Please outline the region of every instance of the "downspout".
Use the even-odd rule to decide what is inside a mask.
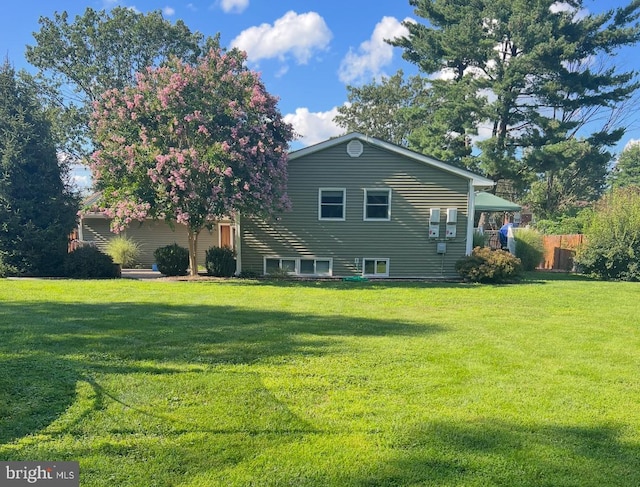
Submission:
[[[78,240],[79,242],[83,242],[84,241],[83,234],[83,218],[82,213],[79,218],[78,229]]]
[[[474,230],[475,208],[475,189],[473,185],[473,181],[471,178],[469,181],[468,199],[467,220],[466,251],[466,255],[470,255],[473,249],[473,234]]]
[[[241,254],[242,249],[241,244],[242,240],[241,235],[240,214],[236,213],[234,224],[235,224],[235,237],[234,246],[236,250],[236,270],[235,275],[238,276],[242,273],[242,265]]]

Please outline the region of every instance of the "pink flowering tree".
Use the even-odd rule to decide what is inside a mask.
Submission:
[[[197,275],[197,243],[199,233],[223,217],[233,218],[238,214],[266,216],[289,208],[286,188],[288,143],[293,139],[293,130],[282,120],[276,98],[267,93],[259,75],[244,67],[245,54],[235,49],[227,52],[212,50],[194,66],[175,59],[164,67],[150,68],[138,75],[136,85],[122,90],[109,90],[94,104],[91,125],[98,147],[92,157],[91,165],[97,189],[103,191],[100,206],[112,219],[112,231],[120,232],[135,220],[141,221],[149,217],[187,226],[188,233],[191,275]]]

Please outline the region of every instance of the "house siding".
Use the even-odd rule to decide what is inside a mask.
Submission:
[[[166,222],[147,220],[141,224],[134,222],[121,234],[133,240],[139,244],[141,251],[137,264],[145,268],[151,268],[155,261],[154,252],[157,248],[176,243],[183,247],[188,248],[187,228],[183,225],[175,225],[173,230]],[[88,217],[83,218],[83,238],[85,242],[93,242],[100,250],[105,251],[109,240],[116,237],[109,229],[110,220],[104,217],[99,216],[94,218]],[[198,241],[198,265],[204,265],[207,250],[211,247],[218,245],[219,240],[217,227],[210,231],[205,228],[200,234]]]
[[[465,178],[366,143],[361,157],[353,158],[347,155],[347,142],[291,160],[289,164],[288,193],[292,203],[292,211],[280,215],[279,219],[267,221],[253,218],[243,218],[240,225],[242,234],[242,270],[262,273],[264,257],[296,258],[301,257],[333,258],[333,276],[351,276],[361,274],[361,267],[355,265],[355,259],[372,258],[389,259],[389,277],[450,277],[456,275],[454,267],[456,261],[465,254],[467,233],[469,180]],[[346,188],[345,221],[318,221],[318,194],[319,188]],[[390,221],[364,221],[364,189],[392,189]],[[446,240],[447,249],[445,255],[437,254],[436,243],[445,241],[446,208],[458,208],[457,236]],[[440,239],[428,238],[430,208],[441,208]]]

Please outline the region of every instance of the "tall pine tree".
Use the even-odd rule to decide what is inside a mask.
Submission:
[[[50,124],[31,89],[17,78],[15,71],[7,60],[0,68],[0,272],[17,275],[60,275],[67,249],[68,235],[76,224],[77,200],[65,184],[52,137]]]
[[[530,195],[533,204],[543,213],[552,214],[569,201],[595,198],[604,185],[607,164],[612,157],[608,150],[623,136],[624,129],[611,123],[610,111],[624,104],[638,87],[634,72],[621,72],[607,65],[605,60],[622,47],[636,43],[640,38],[640,29],[637,22],[640,11],[640,1],[634,0],[628,7],[611,10],[601,15],[586,15],[582,0],[472,0],[410,0],[418,16],[424,18],[426,23],[404,22],[410,34],[391,43],[404,49],[404,57],[429,75],[437,75],[443,121],[449,119],[456,109],[467,114],[467,122],[491,134],[476,145],[481,170],[493,180],[510,180],[526,192],[533,183],[539,190]],[[484,98],[484,107],[468,110],[470,87]],[[442,134],[424,131],[421,146],[428,147],[438,144]],[[589,180],[580,184],[570,184],[576,173],[589,176]],[[550,198],[547,189],[556,192]],[[535,202],[536,194],[544,198]]]

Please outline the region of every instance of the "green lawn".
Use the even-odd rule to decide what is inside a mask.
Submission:
[[[347,282],[223,282],[0,280],[0,460],[79,460],[82,486],[470,486],[640,486],[640,284],[610,283],[535,274],[523,284],[499,286],[456,284]]]

